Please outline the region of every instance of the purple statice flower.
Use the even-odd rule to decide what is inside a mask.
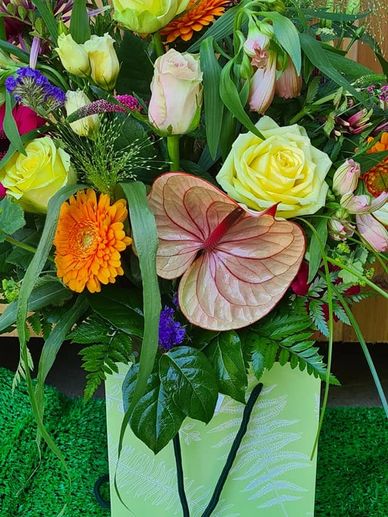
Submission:
[[[161,313],[160,317],[159,326],[159,345],[163,350],[167,351],[174,347],[174,346],[179,345],[184,341],[186,334],[186,330],[184,326],[179,322],[174,319],[175,314],[175,310],[171,307],[165,306]]]
[[[5,82],[6,89],[13,94],[16,100],[24,105],[29,107],[38,113],[45,115],[60,107],[65,103],[66,95],[64,91],[60,88],[51,84],[49,80],[38,70],[28,67],[22,67],[17,70],[15,76],[8,77]]]
[[[104,99],[100,99],[90,103],[82,107],[69,117],[69,121],[72,122],[73,118],[77,119],[93,115],[107,113],[127,113],[130,111],[140,111],[141,107],[137,99],[131,95],[117,95],[115,98],[119,103],[110,102]]]
[[[388,85],[383,85],[380,90],[379,97],[380,105],[383,110],[387,110],[388,108]]]

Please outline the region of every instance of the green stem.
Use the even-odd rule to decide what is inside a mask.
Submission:
[[[157,56],[159,57],[163,55],[165,51],[164,48],[164,46],[162,42],[160,33],[158,32],[157,32],[153,34],[153,42],[155,51]]]
[[[388,403],[382,386],[371,356],[360,328],[357,321],[352,312],[349,305],[341,293],[334,287],[337,296],[347,315],[355,333],[360,344],[367,362],[383,407],[388,419]]]
[[[347,271],[356,277],[362,282],[366,284],[374,290],[384,298],[388,300],[388,293],[386,292],[373,282],[369,280],[366,276],[360,274],[354,269],[347,266],[338,260],[327,257],[327,261],[332,264],[337,266]]]
[[[168,136],[167,139],[167,148],[171,163],[170,168],[171,171],[179,171],[180,167],[180,155],[179,151],[180,137],[179,135],[174,135],[172,136]]]
[[[34,254],[36,253],[37,249],[29,245],[19,241],[9,236],[6,236],[4,240],[15,246],[30,252]]]

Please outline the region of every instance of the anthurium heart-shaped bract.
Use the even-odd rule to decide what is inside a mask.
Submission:
[[[155,216],[159,238],[159,247],[157,257],[157,272],[162,278],[173,279],[182,276],[179,287],[179,304],[182,311],[190,322],[202,328],[220,331],[244,327],[258,320],[270,312],[283,296],[299,269],[305,250],[305,237],[300,227],[289,221],[275,219],[271,213],[254,213],[243,208],[221,191],[206,181],[186,173],[168,173],[161,176],[154,182],[149,198],[150,206]]]

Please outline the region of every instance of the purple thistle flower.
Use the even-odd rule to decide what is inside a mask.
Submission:
[[[62,89],[51,84],[49,80],[38,70],[28,67],[23,67],[18,69],[15,76],[7,78],[5,82],[6,89],[13,94],[16,100],[31,108],[37,112],[44,115],[60,107],[65,103],[66,95]]]
[[[170,350],[172,348],[177,345],[179,345],[184,341],[186,334],[186,330],[184,326],[179,322],[175,321],[174,317],[175,311],[172,307],[165,306],[161,313],[160,317],[159,326],[159,346],[166,351]]]

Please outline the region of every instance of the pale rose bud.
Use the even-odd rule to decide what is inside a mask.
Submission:
[[[295,67],[291,59],[288,59],[288,64],[286,68],[277,81],[276,79],[275,88],[275,92],[277,96],[287,99],[298,97],[300,95],[302,86],[302,80],[301,76],[297,74]]]
[[[88,136],[92,132],[99,128],[99,119],[98,115],[89,115],[91,116],[84,117],[74,122],[70,123],[70,127],[77,135],[82,136]],[[84,92],[80,90],[75,91],[67,91],[66,96],[65,108],[68,116],[87,105],[91,102]]]
[[[275,92],[276,66],[276,57],[272,52],[268,52],[265,67],[257,69],[251,81],[251,88],[249,100],[249,105],[251,110],[259,113],[264,114],[271,104],[273,100]]]
[[[354,233],[354,228],[350,222],[346,221],[342,221],[336,217],[332,217],[329,221],[328,228],[329,228],[330,236],[335,240],[340,241],[345,241],[348,237],[352,237]]]
[[[149,120],[157,129],[170,135],[178,135],[187,133],[195,129],[199,123],[202,100],[202,73],[200,67],[199,56],[186,53],[182,54],[171,48],[167,53],[161,56],[155,61],[153,78],[151,84],[151,97],[148,114]]]
[[[120,70],[120,66],[116,52],[114,48],[114,39],[107,33],[101,37],[94,35],[84,44],[85,50],[87,51],[91,67],[91,76],[94,82],[105,89],[112,90],[114,87]]]
[[[352,159],[348,159],[338,168],[334,174],[333,181],[333,189],[335,193],[342,196],[345,194],[352,193],[356,189],[361,172],[360,165]]]
[[[61,33],[58,38],[56,51],[59,56],[63,66],[70,73],[77,76],[87,76],[90,71],[90,65],[88,55],[83,45],[76,43],[70,34],[66,35]]]
[[[362,214],[360,215],[356,215],[357,228],[362,238],[370,244],[372,248],[379,252],[384,252],[388,251],[388,233],[385,227],[373,216],[369,214]]]

